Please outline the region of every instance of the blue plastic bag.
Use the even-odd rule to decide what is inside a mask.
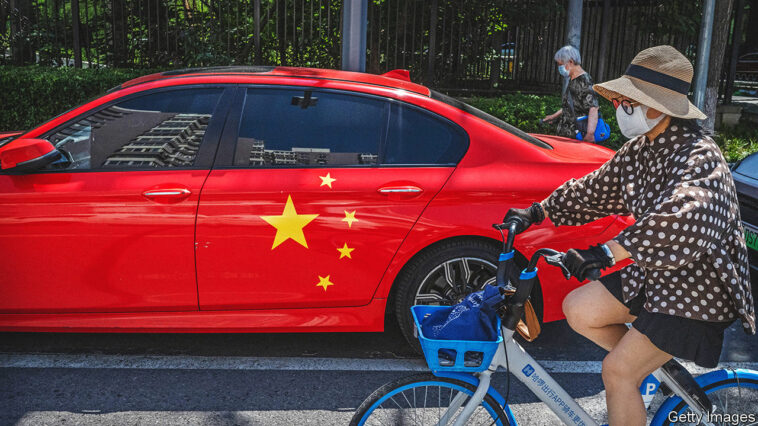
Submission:
[[[441,309],[422,319],[421,324],[423,335],[428,338],[440,340],[494,341],[498,339],[496,304],[502,300],[502,296],[497,288],[487,284],[482,291],[472,293],[459,303],[446,309]]]

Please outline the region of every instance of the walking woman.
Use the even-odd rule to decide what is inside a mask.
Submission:
[[[562,94],[562,108],[553,114],[546,116],[543,121],[556,123],[556,131],[559,136],[575,138],[578,131],[576,121],[577,117],[587,116],[587,130],[583,136],[582,141],[593,142],[598,119],[598,102],[595,93],[592,88],[592,80],[590,76],[581,66],[581,58],[580,53],[575,47],[567,45],[557,51],[554,58],[558,66],[559,73],[569,81]]]
[[[569,250],[566,261],[573,275],[583,281],[588,268],[607,268],[629,257],[635,263],[574,290],[564,299],[563,310],[572,328],[610,352],[603,361],[602,372],[610,425],[645,425],[646,415],[638,387],[643,379],[674,356],[692,361],[704,367],[716,367],[721,352],[724,331],[735,319],[740,319],[747,333],[754,334],[756,329],[753,297],[749,281],[747,254],[733,179],[720,150],[693,120],[706,118],[687,98],[693,72],[690,62],[672,46],[657,46],[639,52],[621,78],[593,86],[597,93],[613,102],[621,133],[630,138],[606,164],[582,178],[569,180],[544,200],[526,209],[511,209],[505,218],[520,218],[525,228],[548,217],[556,225],[581,225],[611,214],[633,215],[637,221],[610,241],[587,249]]]

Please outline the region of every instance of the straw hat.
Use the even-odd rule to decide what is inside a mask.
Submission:
[[[664,45],[648,48],[638,53],[633,60],[622,77],[592,86],[596,93],[610,100],[621,95],[671,116],[687,119],[705,119],[706,115],[690,102],[687,97],[693,76],[693,68],[689,60],[672,46]]]

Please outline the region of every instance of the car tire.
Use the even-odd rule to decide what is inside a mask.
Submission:
[[[481,240],[457,239],[438,244],[422,252],[413,258],[400,273],[395,284],[394,300],[395,316],[404,337],[417,352],[422,353],[416,336],[410,307],[416,304],[426,304],[449,305],[454,304],[471,292],[480,290],[485,284],[494,283],[499,251],[497,244]],[[532,292],[532,300],[541,322],[542,316],[541,291],[537,284]],[[519,256],[514,256],[516,268],[511,269],[511,282],[515,282],[519,272],[526,266],[526,260]],[[449,286],[450,279],[457,284],[456,288]],[[466,280],[459,279],[466,276],[466,269],[469,274]]]

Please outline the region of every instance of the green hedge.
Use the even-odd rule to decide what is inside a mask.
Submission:
[[[91,69],[53,68],[35,66],[21,67],[0,66],[0,131],[28,129],[73,107],[81,104],[130,79],[154,72],[153,70],[113,69],[109,68]],[[465,101],[528,132],[541,133],[552,133],[552,127],[539,125],[539,119],[558,110],[560,106],[560,97],[556,95],[531,95],[516,93],[493,98],[470,98]],[[735,161],[758,149],[758,128],[754,125],[742,124],[734,128],[719,133],[716,138],[729,161]],[[609,102],[601,100],[601,113],[611,127],[613,133],[606,145],[616,149],[626,140],[618,130],[615,118],[615,112]]]
[[[465,99],[468,103],[482,110],[516,126],[525,131],[533,133],[545,133],[550,134],[554,132],[554,127],[547,125],[541,125],[538,120],[560,109],[560,95],[529,95],[516,93],[504,95],[496,98],[486,98],[480,97]],[[749,154],[758,151],[758,126],[753,123],[741,122],[737,127],[720,130],[714,137],[728,161],[732,162],[743,158]],[[627,140],[618,129],[615,117],[615,112],[611,103],[601,98],[600,103],[601,114],[611,127],[612,135],[605,144],[611,148],[617,149]]]
[[[111,88],[133,78],[149,73],[143,70],[109,69],[104,68],[96,69],[53,68],[35,66],[21,67],[1,66],[0,71],[0,131],[29,129],[75,106],[80,105]]]
[[[554,125],[540,125],[539,120],[544,117],[555,112],[561,108],[561,99],[559,95],[532,95],[516,93],[503,95],[495,98],[486,98],[480,97],[465,99],[471,105],[499,118],[529,133],[545,133],[550,134],[554,133]],[[615,111],[610,103],[601,101],[600,111],[604,120],[608,123],[612,130],[609,140],[603,143],[615,149],[621,146],[625,140],[619,133],[615,117]]]

